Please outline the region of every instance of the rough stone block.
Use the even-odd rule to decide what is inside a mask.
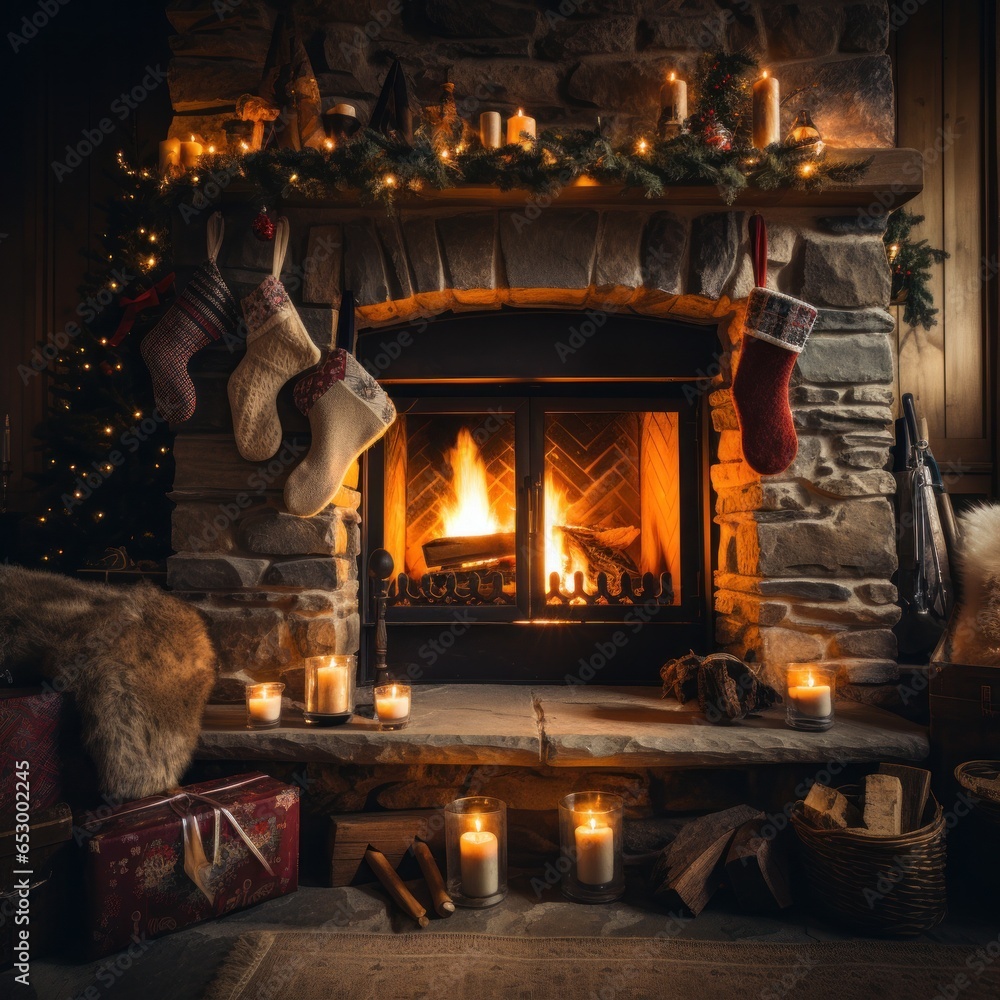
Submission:
[[[839,46],[841,51],[863,53],[885,53],[888,44],[889,30],[889,15],[888,4],[883,2],[848,4],[844,9],[844,24]]]
[[[644,283],[641,258],[643,229],[646,218],[645,213],[626,211],[607,211],[602,216],[595,267],[594,284],[599,287],[620,286],[627,288],[636,288]]]
[[[574,21],[559,19],[547,34],[536,43],[536,52],[540,57],[555,61],[576,56],[600,53],[617,54],[631,52],[635,43],[636,21],[635,17],[619,16],[607,16],[595,21]]]
[[[269,560],[212,554],[184,553],[170,557],[167,562],[167,586],[173,590],[224,590],[257,586],[269,564]]]
[[[286,666],[298,659],[297,650],[292,642],[283,613],[278,609],[245,607],[239,608],[217,607],[210,604],[198,604],[199,609],[207,624],[210,635],[219,658],[220,675],[239,674],[248,669],[265,670]]]
[[[495,261],[495,218],[492,212],[476,212],[441,218],[436,222],[450,279],[449,287],[462,290],[483,289],[495,289],[497,285]]]
[[[587,288],[591,283],[599,216],[596,211],[578,211],[551,208],[543,211],[535,220],[529,220],[522,210],[500,212],[499,223],[500,242],[509,288],[546,289]]]
[[[376,219],[376,226],[384,252],[384,259],[392,299],[409,299],[415,292],[409,269],[408,257],[397,219],[379,216]]]
[[[891,287],[891,274],[881,239],[870,237],[839,238],[806,232],[803,236],[804,249],[802,297],[814,304],[850,308],[884,306],[889,302]]]
[[[345,273],[346,286],[353,291],[358,305],[380,304],[390,300],[391,294],[383,263],[380,245],[371,219],[358,219],[345,224],[343,228]]]
[[[824,665],[836,670],[838,682],[849,685],[872,684],[883,684],[898,681],[900,676],[899,667],[895,660],[890,658],[876,658],[848,657],[824,661]]]
[[[426,0],[423,10],[430,27],[435,34],[448,38],[473,38],[506,37],[520,35],[534,35],[539,15],[534,9],[497,3],[486,5],[471,5],[461,0]]]
[[[415,216],[402,219],[403,234],[414,276],[417,292],[422,293],[442,292],[447,287],[445,273],[434,220],[426,216]]]
[[[685,224],[673,212],[664,211],[650,215],[643,239],[642,261],[644,283],[646,287],[658,289],[669,294],[679,294],[683,292],[683,275],[687,238]]]
[[[172,106],[177,111],[193,111],[233,104],[241,94],[255,92],[260,81],[261,67],[257,63],[242,59],[208,59],[175,57],[170,62],[168,69],[168,85]]]
[[[305,591],[291,597],[291,607],[299,617],[304,619],[311,613],[316,613],[343,618],[357,610],[358,581],[347,581],[335,591],[320,590],[314,591]]]
[[[343,228],[339,225],[311,226],[309,232],[306,253],[303,263],[303,301],[309,303],[321,303],[335,307],[339,306],[341,294],[341,272],[343,261]]]
[[[179,502],[171,514],[172,533],[171,538],[172,547],[178,552],[200,553],[214,552],[227,554],[236,548],[235,535],[232,518],[223,505],[205,502]]]
[[[291,615],[288,623],[293,640],[303,657],[328,654],[346,654],[358,652],[360,643],[360,617],[356,612],[345,616],[320,616],[306,617],[295,614]]]
[[[840,39],[844,17],[842,9],[831,5],[806,5],[797,3],[768,6],[762,9],[762,17],[767,39],[768,51],[772,59],[813,59],[827,55],[834,51]]]
[[[728,279],[734,269],[743,230],[743,212],[722,212],[699,215],[692,221],[689,290],[715,300],[721,295]]]
[[[276,556],[299,555],[321,555],[344,554],[348,548],[348,532],[342,516],[335,510],[326,510],[312,517],[304,518],[281,512],[270,506],[241,518],[239,524],[239,537],[242,548],[251,553]]]
[[[585,57],[572,72],[566,83],[566,92],[570,99],[591,107],[606,109],[631,109],[635,115],[647,115],[654,122],[659,110],[659,91],[663,81],[663,71],[658,61],[650,61],[621,58],[610,62],[599,57],[589,58]],[[678,64],[678,70],[685,73],[685,66]],[[693,69],[690,59],[689,66]]]
[[[867,308],[855,310],[844,310],[820,308],[814,328],[814,333],[831,331],[848,332],[862,331],[891,333],[895,328],[895,320],[888,310],[881,308]]]
[[[814,634],[781,627],[760,627],[759,640],[760,659],[770,667],[777,666],[781,668],[789,663],[814,661],[823,655],[823,642]]]
[[[652,49],[711,51],[723,48],[725,36],[725,15],[720,11],[704,11],[701,17],[679,17],[674,10],[665,10],[662,16],[649,15],[640,21],[637,30],[637,48],[641,51]]]
[[[267,585],[293,587],[305,589],[327,589],[334,590],[345,580],[349,578],[348,560],[340,558],[312,557],[275,562],[267,572],[263,582]]]
[[[893,375],[893,356],[887,337],[883,334],[851,334],[847,335],[812,335],[798,360],[798,373],[803,378],[814,383],[856,383],[860,382],[879,383],[891,382]]]

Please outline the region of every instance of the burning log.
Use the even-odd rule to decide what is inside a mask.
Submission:
[[[501,561],[515,556],[516,546],[514,531],[494,534],[438,538],[426,543],[422,547],[425,562],[429,568],[438,568],[442,570],[454,570],[470,565]]]
[[[603,571],[610,578],[618,578],[623,574],[638,574],[638,568],[625,550],[639,537],[640,530],[633,526],[599,530],[579,527],[559,526],[555,529],[562,533],[571,555],[587,566],[591,575],[595,577]]]

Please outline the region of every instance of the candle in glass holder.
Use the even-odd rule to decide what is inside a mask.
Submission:
[[[590,815],[575,831],[575,837],[577,876],[580,882],[590,885],[604,885],[613,881],[615,873],[614,835],[611,827],[598,821],[597,817]]]
[[[802,683],[788,688],[788,695],[790,706],[797,710],[801,715],[816,718],[824,718],[831,715],[833,706],[831,688],[828,684],[817,683],[813,673],[809,672]]]
[[[528,151],[532,148],[536,134],[536,119],[523,114],[523,109],[519,108],[517,114],[509,118],[507,122],[507,144],[519,144]],[[522,133],[526,134],[530,138],[523,138]]]
[[[482,145],[485,149],[495,149],[501,145],[502,123],[500,113],[493,111],[480,113],[480,138]]]
[[[408,722],[411,705],[411,690],[409,685],[393,683],[375,687],[374,692],[375,711],[377,719],[382,726],[388,728],[400,728]]]
[[[317,699],[315,712],[328,714],[345,713],[350,711],[350,680],[347,664],[332,662],[316,669]]]
[[[493,833],[482,830],[482,820],[478,817],[474,818],[475,829],[462,834],[460,840],[460,865],[462,889],[465,896],[482,898],[491,896],[497,893],[499,888],[499,862],[498,839]]]
[[[201,156],[203,152],[203,146],[193,134],[189,141],[180,142],[180,165],[185,169],[196,169],[199,165]]]
[[[780,141],[780,94],[778,81],[764,69],[761,77],[752,86],[752,136],[754,148],[763,149],[767,146]]]
[[[687,81],[677,79],[676,72],[671,72],[660,90],[660,98],[661,110],[666,113],[662,117],[671,122],[676,123],[682,122],[688,117],[687,98]]]
[[[247,720],[249,727],[259,727],[276,725],[280,721],[282,705],[282,693],[284,689],[284,683],[261,683],[246,686],[246,698]]]

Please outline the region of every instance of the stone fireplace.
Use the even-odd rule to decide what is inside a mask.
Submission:
[[[593,187],[571,186],[536,214],[517,193],[448,192],[405,203],[395,215],[349,203],[286,207],[293,235],[286,276],[316,343],[329,347],[343,288],[352,288],[358,302],[358,356],[397,398],[453,397],[448,433],[438,432],[437,461],[423,465],[441,503],[450,469],[441,454],[457,442],[459,426],[516,409],[518,398],[572,396],[575,415],[583,400],[616,394],[592,428],[594,441],[613,435],[628,453],[628,440],[690,423],[689,463],[646,492],[643,509],[623,514],[621,505],[586,528],[639,528],[626,585],[642,596],[644,582],[666,613],[688,623],[673,635],[657,632],[615,680],[655,685],[659,663],[694,646],[723,648],[759,660],[774,674],[799,659],[834,662],[847,686],[890,682],[895,676],[895,538],[888,465],[893,403],[889,271],[879,233],[864,210],[917,154],[885,150],[862,187],[795,196],[799,204],[760,204],[770,230],[768,284],[818,305],[819,321],[796,369],[790,399],[799,436],[799,455],[784,475],[761,478],[743,462],[729,386],[738,355],[743,304],[752,282],[746,244],[748,208],[726,209],[704,188],[669,206]],[[310,519],[296,519],[280,507],[283,480],[308,445],[308,428],[286,398],[280,402],[286,445],[272,461],[256,467],[238,458],[232,440],[224,380],[240,358],[240,346],[219,344],[194,361],[199,410],[178,435],[171,587],[190,598],[210,620],[224,665],[219,694],[235,693],[247,679],[284,678],[295,694],[303,655],[357,650],[372,619],[369,586],[357,559],[376,544],[389,546],[419,605],[423,537],[411,537],[387,512],[412,507],[413,483],[394,479],[408,438],[432,432],[426,415],[411,413],[361,463],[327,512]],[[413,606],[390,609],[390,661],[429,679],[475,679],[483,642],[455,643],[445,672],[431,672],[403,628]],[[228,207],[223,269],[239,297],[251,289],[267,268],[269,247],[250,235],[248,210]],[[527,500],[503,455],[517,422],[500,419],[504,431],[486,435],[486,458],[503,468],[488,487],[505,491],[510,531],[527,515]],[[499,628],[515,638],[507,651],[530,648],[528,615],[503,609],[504,569],[497,562],[478,582]],[[675,487],[689,499],[686,566],[672,566],[669,540],[655,558],[645,537],[677,531]],[[583,647],[569,643],[548,682],[572,674],[581,652],[598,641],[583,622],[569,622],[563,631],[589,636]],[[555,600],[543,601],[537,618],[574,618],[572,567]],[[422,619],[437,633],[456,616],[448,604]],[[599,582],[592,571],[577,596],[593,603]],[[198,260],[201,236],[191,227],[186,261]],[[624,576],[612,572],[606,595],[619,600]],[[552,597],[550,565],[534,579]],[[509,680],[533,679],[512,668]]]

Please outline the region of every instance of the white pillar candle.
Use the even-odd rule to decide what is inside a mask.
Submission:
[[[502,123],[500,113],[493,111],[480,113],[480,139],[484,148],[489,149],[497,148],[501,145]]]
[[[816,718],[824,718],[830,716],[832,712],[832,698],[830,685],[816,684],[810,673],[806,684],[802,685],[789,687],[788,692],[789,700],[792,705],[801,715]]]
[[[410,712],[410,693],[409,688],[395,685],[391,685],[388,692],[376,694],[376,713],[379,721],[394,721],[406,719]]]
[[[575,829],[576,864],[577,878],[582,883],[590,885],[602,885],[612,882],[614,878],[614,832],[610,826],[600,825],[596,817],[590,816],[586,821]]]
[[[763,149],[769,145],[780,141],[780,91],[778,81],[765,70],[760,78],[752,86],[752,133],[754,148]]]
[[[347,665],[334,663],[316,669],[316,709],[317,713],[334,714],[341,714],[350,711],[349,701],[350,681]]]
[[[164,177],[180,166],[180,159],[181,143],[178,138],[164,140],[159,143],[159,161],[158,165],[160,175]]]
[[[667,80],[661,88],[660,93],[661,109],[666,110],[668,120],[672,122],[682,122],[688,117],[687,98],[687,82],[676,78],[676,72],[671,72]]]
[[[190,141],[180,142],[180,165],[185,169],[194,169],[198,167],[203,150],[202,144],[192,135]]]
[[[531,150],[536,134],[536,119],[523,115],[523,109],[519,108],[517,114],[509,118],[507,122],[507,144],[520,143],[525,150]],[[522,138],[522,132],[531,137],[528,139]]]
[[[265,691],[264,693],[251,695],[247,701],[248,712],[252,721],[259,723],[272,723],[280,719],[282,699],[280,692],[272,694]]]
[[[470,897],[489,897],[498,892],[499,882],[498,840],[494,834],[481,829],[482,821],[478,816],[475,820],[476,829],[462,834],[460,840],[460,870],[463,895]]]

